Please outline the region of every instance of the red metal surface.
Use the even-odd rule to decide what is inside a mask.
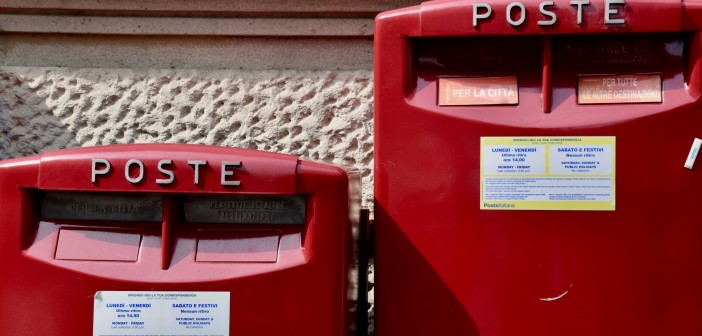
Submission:
[[[382,14],[376,19],[375,70],[375,123],[376,335],[702,335],[702,267],[702,227],[697,219],[702,163],[691,170],[682,167],[694,138],[702,136],[702,121],[699,80],[702,36],[699,32],[702,12],[697,2],[627,0],[622,9],[626,25],[603,25],[603,1],[591,1],[580,25],[576,24],[575,8],[567,3],[556,3],[557,24],[538,27],[540,1],[521,1],[529,15],[520,27],[509,26],[504,18],[508,1],[489,1],[493,15],[476,28],[472,27],[472,1],[438,1]],[[616,136],[616,211],[514,211],[480,210],[480,137],[553,136]],[[661,74],[663,95],[662,103],[577,105],[577,76],[588,75],[646,74]],[[518,76],[519,104],[515,106],[437,106],[437,82],[439,77],[481,77]],[[542,113],[544,90],[552,88],[550,113]],[[544,49],[550,47],[550,85],[544,67]],[[551,41],[545,47],[544,36]]]
[[[349,311],[352,305],[348,272],[353,265],[353,231],[358,219],[358,175],[333,166],[299,160],[292,156],[240,149],[190,145],[122,145],[57,151],[37,156],[0,162],[0,211],[3,221],[0,227],[0,266],[4,271],[0,281],[0,333],[6,335],[92,335],[93,296],[98,291],[226,291],[231,293],[230,335],[352,335],[354,320]],[[302,194],[308,197],[305,223],[299,225],[181,223],[172,198],[191,193],[272,194]],[[140,193],[148,190],[165,196],[163,222],[111,222],[46,220],[39,218],[37,196],[39,190],[67,190]],[[146,171],[143,184],[126,183],[122,166],[129,159],[143,160]],[[223,186],[219,184],[219,161],[241,161],[241,169],[236,169],[234,178],[241,180],[240,186]],[[156,172],[159,159],[172,159],[176,183],[164,186],[153,183],[154,179],[165,177]],[[114,172],[100,177],[100,183],[91,184],[91,162],[93,158],[109,159]],[[224,240],[246,239],[247,248],[255,247],[242,263],[239,250],[217,244],[218,230]],[[185,162],[197,159],[208,160],[211,168],[203,173],[200,187],[193,184],[193,171]],[[133,243],[141,237],[139,256],[137,262],[109,261],[103,259],[133,260]],[[101,242],[89,239],[93,230],[103,242],[105,250],[91,253],[89,249],[99,249]],[[279,248],[276,252],[265,250],[278,247],[262,237],[279,237]],[[217,253],[215,262],[196,262],[197,250],[205,260]],[[63,244],[86,241],[85,250]],[[58,259],[56,253],[59,234],[63,235]],[[112,245],[124,243],[126,236],[129,246],[116,248]],[[198,249],[195,243],[198,237],[205,240]],[[103,261],[90,261],[94,257]]]

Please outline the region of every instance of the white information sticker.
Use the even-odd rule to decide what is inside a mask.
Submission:
[[[615,210],[615,146],[616,138],[609,136],[602,137],[481,137],[481,199],[480,208],[486,210],[597,210],[610,211]]]
[[[118,291],[99,291],[95,293],[94,303],[93,336],[229,336],[230,292],[184,292]]]

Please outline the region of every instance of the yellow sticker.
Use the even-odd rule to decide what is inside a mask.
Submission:
[[[616,154],[615,137],[611,136],[601,137],[481,137],[480,187],[480,209],[491,210],[595,210],[608,211],[615,210],[615,172]]]

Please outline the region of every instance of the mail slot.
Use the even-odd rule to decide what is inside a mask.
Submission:
[[[241,149],[192,145],[140,144],[61,150],[30,157],[0,162],[0,211],[3,222],[0,226],[0,264],[5,273],[0,279],[0,325],[6,335],[353,335],[356,328],[354,314],[358,294],[353,276],[358,275],[359,232],[359,176],[356,171],[319,163],[303,161],[294,156]]]
[[[700,98],[702,2],[690,1],[595,0],[589,1],[434,1],[381,14],[376,19],[375,50],[375,125],[376,335],[702,335],[700,319],[702,295],[702,227],[697,222],[697,191],[702,185],[702,163],[695,162],[702,138],[702,102]]]

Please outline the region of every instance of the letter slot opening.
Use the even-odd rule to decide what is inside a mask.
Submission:
[[[434,103],[425,107],[431,109],[438,105],[443,107],[460,106],[519,105],[523,94],[530,99],[538,99],[537,93],[541,87],[541,49],[542,41],[538,36],[496,37],[467,37],[415,38],[409,39],[411,58],[410,88],[406,95],[410,103],[420,105]]]
[[[198,240],[195,261],[198,262],[276,262],[278,257],[281,232],[268,230],[248,230],[232,231],[210,230],[200,230],[198,233]]]
[[[690,100],[685,80],[686,64],[686,50],[689,46],[687,33],[642,33],[638,34],[622,34],[575,36],[558,36],[553,38],[553,70],[558,75],[553,77],[554,99],[554,106],[561,105],[575,95],[577,105],[620,104],[640,104],[659,105],[666,102],[667,106],[660,106],[658,110],[670,110],[670,105],[682,104]]]
[[[64,260],[103,261],[111,261],[134,262],[138,261],[139,249],[142,238],[142,234],[136,231],[120,230],[111,230],[107,231],[97,230],[65,229],[60,229],[59,234],[58,241],[55,255],[55,259]]]
[[[211,223],[234,224],[305,224],[306,196],[302,195],[255,195],[227,194],[225,195],[187,195],[183,196],[184,222],[189,223]]]
[[[104,221],[136,221],[157,222],[162,220],[162,198],[160,194],[150,193],[104,193],[61,191],[39,191],[39,214],[42,219],[53,220],[81,220]]]

